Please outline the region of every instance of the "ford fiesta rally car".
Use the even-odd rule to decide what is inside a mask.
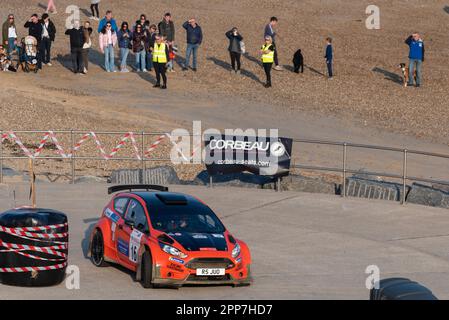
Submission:
[[[197,198],[185,194],[169,192],[167,187],[151,185],[122,185],[108,188],[108,194],[129,190],[115,194],[104,210],[91,235],[89,252],[94,265],[98,267],[106,266],[110,262],[119,264],[136,273],[136,280],[141,282],[145,288],[160,286],[178,287],[185,284],[210,284],[249,285],[252,279],[250,272],[251,258],[249,250],[245,243],[233,237],[209,207]]]

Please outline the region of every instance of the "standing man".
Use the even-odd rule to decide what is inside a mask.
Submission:
[[[190,57],[193,53],[192,70],[196,72],[197,70],[197,53],[198,49],[202,42],[203,36],[201,27],[196,23],[196,19],[192,18],[183,24],[183,28],[186,30],[187,38],[186,61],[183,70],[188,70],[190,63]]]
[[[405,42],[409,47],[409,78],[407,86],[413,86],[413,82],[415,71],[415,64],[416,66],[416,87],[420,87],[422,80],[422,63],[424,62],[424,58],[425,50],[424,43],[420,35],[416,32],[411,35],[407,38]]]
[[[50,52],[51,54],[51,48],[52,42],[54,42],[56,34],[56,29],[54,24],[50,19],[48,14],[44,13],[42,16],[42,39],[41,43],[42,57],[42,61],[45,65],[50,66],[52,65],[50,61],[51,59]]]
[[[29,20],[25,23],[24,27],[28,29],[29,33],[29,36],[33,36],[37,41],[37,48],[38,52],[37,57],[37,63],[38,69],[42,69],[42,52],[41,48],[42,36],[43,28],[41,23],[40,22],[37,14],[33,14]]]
[[[16,51],[17,43],[17,32],[15,24],[15,19],[13,14],[9,14],[7,20],[3,23],[2,27],[2,31],[3,45],[7,48],[7,52],[9,56],[15,49]]]
[[[328,37],[329,38],[326,38],[327,45],[326,46],[325,54],[324,58],[326,59],[326,63],[328,72],[328,77],[330,80],[333,76],[333,55],[332,38]]]
[[[100,20],[98,28],[98,33],[101,33],[103,29],[106,25],[108,22],[111,23],[112,32],[113,31],[116,33],[118,31],[118,27],[116,21],[113,17],[112,11],[111,10],[107,10],[104,18]]]
[[[175,38],[175,28],[173,20],[172,22],[172,17],[170,13],[166,13],[164,16],[162,21],[158,24],[158,28],[160,35],[161,35],[165,38],[167,43],[171,46],[175,45],[174,44]]]
[[[153,48],[153,64],[156,74],[156,78],[157,82],[153,87],[157,88],[158,86],[162,89],[167,89],[166,64],[168,60],[169,51],[168,53],[168,47],[164,41],[164,38],[160,34],[156,36],[156,41]],[[163,83],[162,86],[160,81],[162,76]]]
[[[79,73],[83,74],[84,72],[82,53],[84,42],[84,33],[83,28],[80,28],[80,21],[76,20],[72,29],[66,29],[65,34],[70,36],[70,40],[71,54],[73,70],[75,74]]]
[[[272,44],[274,48],[274,62],[275,66],[274,69],[278,71],[282,71],[283,70],[281,66],[279,65],[277,48],[276,43],[276,36],[277,34],[274,29],[278,22],[278,18],[274,16],[270,18],[270,22],[266,26],[264,32],[264,38],[268,36],[272,38]]]

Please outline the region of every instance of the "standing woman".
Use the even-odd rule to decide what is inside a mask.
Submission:
[[[153,65],[156,73],[156,77],[157,83],[152,87],[159,87],[162,89],[167,89],[166,64],[169,56],[168,47],[165,42],[163,36],[159,35],[156,36],[156,41],[153,48]],[[161,77],[163,81],[162,87],[160,83]]]
[[[234,28],[226,33],[226,36],[229,40],[230,41],[228,49],[230,53],[231,62],[232,68],[231,72],[235,72],[236,74],[240,74],[241,62],[241,56],[242,52],[241,47],[241,42],[243,38],[239,33],[237,28],[235,26]]]
[[[56,14],[57,12],[56,7],[54,3],[54,0],[49,0],[48,3],[46,11],[46,13],[49,13],[51,9],[51,13]]]
[[[133,33],[132,34],[132,48],[134,55],[135,53],[136,59],[135,66],[136,72],[147,72],[146,67],[146,60],[145,62],[146,53],[145,48],[146,34],[143,30],[143,26],[141,24],[137,24]]]
[[[90,22],[86,21],[84,24],[83,29],[83,36],[84,42],[82,50],[82,56],[84,68],[85,75],[88,71],[88,67],[89,59],[88,57],[90,49],[92,46],[91,33],[92,35],[93,30],[90,25]]]
[[[8,55],[9,55],[14,51],[17,49],[17,37],[18,39],[15,23],[15,18],[13,14],[9,14],[7,19],[3,24],[2,28],[3,46],[8,48],[7,49]]]
[[[123,22],[120,29],[117,34],[120,51],[120,71],[123,72],[130,72],[127,68],[127,59],[131,42],[131,33],[129,29],[129,26],[127,22]]]
[[[274,56],[275,48],[272,42],[272,40],[271,36],[266,36],[265,39],[265,44],[262,46],[261,51],[263,67],[266,75],[266,82],[265,87],[267,88],[271,87],[271,72],[272,66],[274,62]]]
[[[117,43],[117,36],[112,28],[112,24],[108,21],[103,28],[100,34],[99,38],[100,48],[105,57],[105,68],[107,72],[116,72],[115,68],[114,55],[114,48]]]

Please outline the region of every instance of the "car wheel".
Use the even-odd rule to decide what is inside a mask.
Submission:
[[[95,266],[99,267],[103,267],[108,266],[104,259],[104,244],[103,237],[101,231],[97,229],[94,234],[91,245],[91,251],[92,261]]]
[[[141,274],[141,282],[143,287],[146,288],[151,288],[153,287],[152,280],[152,259],[151,254],[150,252],[146,250],[143,255],[142,257]]]

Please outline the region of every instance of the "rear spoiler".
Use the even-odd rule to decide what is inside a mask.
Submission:
[[[108,194],[111,194],[120,191],[129,190],[130,192],[133,190],[147,190],[145,191],[154,190],[159,191],[166,192],[168,191],[168,187],[157,185],[147,185],[141,184],[143,185],[121,185],[113,186],[108,188]]]

